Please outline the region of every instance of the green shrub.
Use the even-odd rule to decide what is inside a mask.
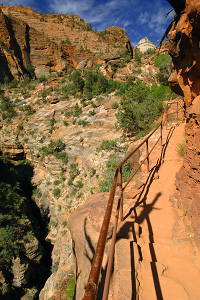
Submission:
[[[59,185],[61,183],[60,180],[58,180],[58,179],[54,181],[54,185]]]
[[[48,80],[47,76],[43,75],[39,76],[37,80],[38,80],[39,83],[44,82],[48,82]]]
[[[152,125],[154,122],[162,112],[162,99],[159,97],[154,97],[150,87],[140,81],[137,81],[126,91],[122,97],[118,111],[116,115],[117,119],[117,126],[123,129],[125,133],[131,135],[135,135],[142,132],[146,133],[152,129]]]
[[[11,120],[11,119],[17,115],[17,113],[14,106],[10,101],[9,98],[6,97],[2,94],[0,94],[1,103],[0,104],[0,109],[2,112],[2,118],[5,119]]]
[[[79,108],[78,103],[76,103],[74,109],[73,117],[74,116],[75,117],[79,117],[82,112],[82,110],[83,109]]]
[[[115,103],[112,103],[111,107],[112,109],[116,109],[120,106],[119,105],[117,102],[113,102]]]
[[[95,171],[94,167],[91,168],[89,173],[90,177],[93,177],[96,173],[96,169]]]
[[[69,282],[67,286],[67,295],[69,298],[69,300],[72,300],[74,296],[75,288],[75,280],[73,277]]]
[[[55,188],[53,191],[53,195],[57,198],[61,197],[60,196],[60,189],[59,188]]]
[[[80,125],[84,127],[89,126],[89,122],[86,120],[79,120],[78,123],[78,125]]]
[[[63,123],[66,127],[70,125],[69,124],[67,121],[63,121],[65,122]]]
[[[83,186],[82,179],[78,181],[77,180],[75,187],[79,189],[81,189]]]
[[[67,36],[65,40],[61,40],[60,43],[61,45],[66,44],[67,45],[71,45],[71,43],[68,37]]]
[[[68,185],[72,185],[74,180],[80,173],[80,172],[78,168],[78,163],[71,163],[70,166],[70,172],[69,170],[70,179],[68,181]]]
[[[102,192],[109,192],[112,186],[113,181],[116,169],[119,162],[122,161],[123,157],[122,155],[116,153],[111,155],[110,155],[109,159],[106,164],[106,168],[103,174],[104,179],[99,182],[99,191]],[[131,168],[129,162],[126,162],[123,166],[122,170],[123,178],[123,182],[126,182],[131,176]]]
[[[10,82],[9,83],[9,87],[12,88],[16,88],[17,87],[19,82],[17,81],[19,80],[14,79]]]
[[[160,70],[157,75],[159,77],[159,81],[160,81],[162,85],[168,85],[168,79],[171,74],[172,68],[172,60],[169,54],[159,54],[156,58],[155,62],[155,66],[159,68]]]
[[[84,87],[84,81],[82,77],[81,76],[81,70],[77,70],[77,69],[70,75],[68,76],[70,77],[68,77],[71,82],[72,80],[72,90],[77,91],[78,91],[82,92]]]
[[[117,148],[117,140],[103,140],[100,146],[101,147],[99,147],[95,150],[98,152],[103,150],[107,150],[109,151]]]
[[[186,141],[184,140],[176,146],[176,150],[178,154],[180,157],[184,157],[184,151],[186,143]]]
[[[17,129],[19,132],[23,130],[24,129],[23,124],[24,123],[20,123],[17,125]]]
[[[65,146],[65,145],[60,139],[56,141],[50,140],[50,144],[49,142],[48,146],[43,146],[40,150],[42,153],[42,157],[45,157],[51,154],[55,157],[62,160],[64,164],[67,164],[68,160],[68,156],[66,152],[64,152]]]
[[[156,50],[152,48],[150,48],[146,50],[143,54],[144,57],[147,57],[152,55],[156,53]]]
[[[140,65],[141,63],[141,59],[143,55],[142,54],[139,50],[136,50],[134,56],[135,61],[139,63]]]
[[[33,196],[37,196],[35,197],[40,198],[42,195],[41,190],[40,192],[39,188],[35,188],[35,190],[34,188],[32,192]]]
[[[95,110],[93,109],[94,110],[89,110],[89,116],[92,116],[96,114]]]
[[[35,71],[34,67],[30,66],[26,67],[26,69],[27,73],[28,72],[31,77],[31,78],[35,78]]]
[[[28,116],[34,113],[35,113],[35,111],[31,105],[24,105],[23,109],[25,112],[25,116]]]

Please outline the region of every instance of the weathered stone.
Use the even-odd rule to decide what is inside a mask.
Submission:
[[[21,258],[18,257],[12,261],[12,272],[14,276],[13,281],[13,286],[17,287],[21,287],[27,284],[29,278],[30,272],[30,266],[28,262]]]
[[[71,214],[68,221],[68,225],[72,237],[73,245],[74,258],[75,260],[77,281],[76,298],[78,300],[83,298],[84,294],[85,287],[88,279],[92,261],[93,257],[96,247],[103,219],[105,212],[108,197],[108,193],[102,193],[91,196],[86,203]],[[105,255],[103,261],[103,270],[105,270],[107,259],[108,251],[106,246]],[[113,221],[114,216],[113,214],[111,221],[111,226],[108,235],[109,237],[112,231]]]
[[[148,50],[151,49],[149,50],[154,50],[156,49],[156,45],[152,42],[146,37],[144,37],[144,38],[140,40],[136,47],[143,53]]]
[[[200,77],[200,56],[199,39],[198,35],[200,28],[200,2],[197,0],[191,1],[187,0],[182,2],[180,9],[183,13],[179,14],[175,14],[174,19],[170,33],[169,46],[169,53],[172,57],[175,69],[174,77],[174,81],[178,82],[183,92],[185,105],[187,107],[186,112],[187,120],[185,132],[186,146],[185,146],[183,166],[178,173],[176,182],[177,188],[180,194],[178,198],[178,206],[187,211],[187,215],[190,219],[195,241],[198,246],[200,246],[199,231],[199,226],[200,202],[198,190],[200,190],[200,108],[200,96],[199,98],[200,87],[199,83]],[[178,9],[176,5],[173,1],[168,1]]]

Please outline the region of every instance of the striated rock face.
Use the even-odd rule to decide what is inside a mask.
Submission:
[[[72,66],[77,67],[80,62],[89,59],[94,63],[101,63],[104,56],[112,54],[125,48],[132,54],[132,47],[124,29],[113,26],[100,33],[93,31],[90,26],[77,16],[50,14],[44,14],[34,11],[30,8],[25,8],[21,6],[8,6],[1,5],[0,16],[0,58],[1,62],[0,71],[1,71],[0,80],[3,81],[6,74],[10,79],[14,78],[19,79],[29,73],[26,70],[34,69],[37,77],[41,75],[49,75],[54,72],[66,70]]]
[[[171,55],[174,65],[175,70],[169,81],[173,90],[179,94],[183,93],[186,110],[187,121],[186,123],[185,138],[186,142],[183,165],[177,175],[176,185],[179,192],[178,204],[186,213],[190,219],[193,232],[196,243],[200,247],[199,215],[200,213],[200,198],[199,194],[200,186],[200,107],[200,96],[198,96],[200,91],[200,42],[199,38],[200,28],[200,2],[197,0],[191,1],[187,0],[174,3],[176,1],[169,1],[174,7],[176,12],[170,33],[169,48],[169,54]]]
[[[148,50],[150,49],[154,49],[154,50],[156,49],[156,45],[152,42],[146,37],[142,39],[141,39],[136,47],[143,53]]]

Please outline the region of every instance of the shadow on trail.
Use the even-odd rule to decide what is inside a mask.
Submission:
[[[174,127],[172,127],[169,132],[165,143],[162,148],[161,155],[157,162],[155,166],[150,170],[149,175],[137,200],[135,204],[124,218],[124,220],[134,212],[135,218],[135,223],[141,224],[145,219],[148,227],[149,235],[149,247],[151,255],[152,262],[150,263],[153,277],[157,300],[163,300],[157,269],[156,262],[157,261],[155,251],[153,245],[154,241],[153,232],[149,216],[153,209],[155,204],[161,195],[161,193],[157,193],[157,194],[151,203],[147,204],[146,201],[149,190],[154,178],[155,173],[157,173],[164,159],[167,147],[174,130]],[[134,248],[134,242],[137,243],[137,238],[134,227],[134,222],[126,222],[121,228],[117,234],[116,240],[118,240],[125,237],[131,229],[133,234],[133,241],[130,242],[131,266],[132,291],[132,295],[131,300],[137,300],[136,280],[135,271]],[[88,245],[89,251],[86,250],[85,254],[91,265],[95,254],[95,250],[90,237],[87,232],[87,220],[85,220],[84,225],[84,235]],[[107,266],[106,264],[105,268],[101,270],[101,277],[98,290],[97,299],[102,299],[104,285]],[[141,204],[143,205],[143,209],[141,213],[137,216],[136,208]],[[143,260],[142,251],[141,247],[138,244],[137,246],[141,262]],[[80,273],[76,273],[76,281],[79,277]]]
[[[137,238],[134,226],[134,222],[138,223],[139,225],[143,223],[144,220],[146,220],[148,231],[149,245],[149,249],[151,257],[151,261],[150,263],[151,269],[156,295],[157,300],[163,300],[163,297],[158,274],[156,263],[157,259],[154,247],[154,235],[153,230],[149,216],[153,209],[158,209],[154,207],[154,206],[157,201],[161,195],[161,192],[158,192],[152,202],[147,204],[146,202],[150,187],[152,182],[153,182],[154,176],[159,170],[164,159],[166,152],[167,147],[174,131],[174,127],[172,127],[169,132],[165,143],[162,148],[161,155],[157,162],[155,166],[150,170],[149,175],[137,200],[133,207],[129,210],[128,214],[124,218],[124,220],[134,212],[135,221],[131,222],[127,222],[122,226],[117,235],[117,239],[124,238],[124,234],[127,235],[131,227],[133,235],[133,240],[130,244],[131,264],[132,293],[131,300],[136,300],[136,282],[135,271],[134,248],[133,243],[135,242],[137,245],[139,256],[140,261],[144,260],[143,259],[142,251],[141,247],[137,243]],[[139,205],[142,206],[142,210],[138,216],[137,212],[137,208]],[[142,232],[142,228],[139,226],[139,238]]]

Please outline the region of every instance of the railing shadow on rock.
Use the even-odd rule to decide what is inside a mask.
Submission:
[[[178,120],[179,114],[178,116],[179,111],[183,108],[183,105],[178,105],[182,102],[179,100],[174,101],[168,101],[166,104],[166,108],[161,121],[146,137],[123,161],[118,164],[114,177],[103,221],[97,245],[93,260],[89,277],[84,297],[82,300],[95,300],[97,296],[98,288],[102,265],[103,258],[107,239],[108,230],[112,213],[114,201],[116,193],[117,185],[119,188],[119,196],[116,210],[113,230],[109,253],[107,268],[104,287],[102,300],[107,300],[108,298],[109,288],[112,271],[116,237],[117,232],[118,220],[123,221],[123,193],[125,189],[140,169],[142,165],[146,162],[147,172],[149,172],[149,165],[150,161],[149,157],[152,152],[160,140],[161,146],[161,150],[162,152],[163,128],[165,124],[167,129],[168,117],[169,115],[176,114]],[[137,168],[126,183],[123,186],[122,173],[122,168],[125,163],[130,159],[135,152],[144,145],[146,145],[146,155]],[[149,151],[149,140],[152,135],[160,129],[160,134],[157,140]],[[176,104],[176,110],[169,113],[168,111],[172,104]]]

